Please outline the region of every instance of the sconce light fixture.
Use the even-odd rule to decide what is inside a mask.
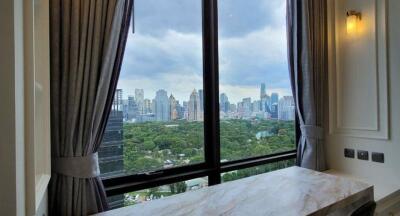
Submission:
[[[357,11],[352,10],[347,12],[346,24],[347,26],[347,33],[349,34],[353,34],[357,32],[358,28],[358,23],[361,19],[361,12],[357,12]]]

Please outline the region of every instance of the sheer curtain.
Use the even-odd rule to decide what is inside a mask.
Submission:
[[[103,211],[108,208],[105,191],[99,175],[98,158],[97,153],[105,128],[117,84],[120,69],[128,31],[131,11],[132,0],[50,0],[51,50],[51,114],[52,136],[52,175],[49,189],[50,215],[87,215]]]
[[[299,166],[316,170],[321,171],[326,169],[326,163],[324,141],[324,130],[323,126],[324,120],[324,103],[326,102],[327,86],[327,75],[328,71],[327,62],[327,4],[326,0],[287,0],[287,24],[288,46],[288,55],[289,69],[292,88],[297,108],[297,114],[300,126],[301,134],[298,146],[297,162]]]

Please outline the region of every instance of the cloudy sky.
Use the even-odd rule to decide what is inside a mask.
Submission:
[[[202,57],[201,0],[135,0],[135,33],[129,35],[118,87],[123,89],[124,97],[128,95],[134,95],[134,88],[144,88],[145,98],[153,99],[158,89],[164,89],[181,101],[187,101],[193,89],[202,89]],[[291,95],[287,65],[286,54],[285,11],[285,0],[218,0],[219,24],[219,37],[220,93],[225,92],[228,96],[230,101],[235,103],[246,97],[250,97],[254,100],[259,98],[260,84],[265,82],[267,86],[267,93],[277,92],[281,95]]]

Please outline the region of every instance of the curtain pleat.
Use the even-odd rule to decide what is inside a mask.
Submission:
[[[326,169],[326,162],[324,142],[324,108],[323,110],[327,92],[327,47],[327,4],[326,0],[287,0],[287,25],[288,47],[288,56],[289,70],[293,94],[297,109],[296,110],[301,133],[297,151],[297,164],[303,167],[321,171]]]
[[[51,33],[50,37],[51,57],[51,110],[52,138],[52,155],[53,163],[58,159],[95,158],[96,164],[90,166],[98,167],[97,152],[102,139],[114,96],[122,61],[129,25],[131,10],[132,0],[50,0],[50,23]],[[54,166],[49,189],[50,215],[87,215],[107,210],[108,206],[105,192],[100,176],[90,177],[80,177],[68,175],[56,169],[61,166]],[[79,167],[72,167],[69,169],[79,169]]]

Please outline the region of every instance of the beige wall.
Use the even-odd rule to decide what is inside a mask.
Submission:
[[[0,168],[1,172],[0,185],[0,207],[1,215],[25,215],[24,194],[24,125],[23,76],[23,15],[22,0],[0,0],[0,24],[1,28],[0,35],[0,45],[1,49],[0,54],[0,114]]]
[[[0,169],[1,173],[0,184],[0,215],[47,215],[47,186],[50,169],[49,114],[49,67],[48,10],[48,0],[27,1],[19,0],[0,0],[0,7],[0,92]],[[44,114],[37,117],[34,111],[39,110],[34,104],[46,107],[40,109]],[[34,120],[46,120],[46,124],[35,124]],[[41,91],[35,91],[34,87],[39,85]],[[33,140],[37,141],[43,145],[34,145]],[[42,96],[42,101],[38,101],[37,95]],[[41,139],[36,139],[39,135]],[[43,154],[33,154],[38,152]]]
[[[400,83],[400,12],[400,1],[396,0],[387,0],[387,9],[388,27],[387,31],[388,47],[387,51],[388,81],[387,86],[382,86],[388,89],[387,99],[388,113],[388,121],[378,120],[381,124],[387,124],[389,133],[389,139],[381,139],[373,138],[373,133],[356,134],[356,136],[350,136],[332,132],[328,135],[327,154],[329,168],[344,172],[374,184],[375,186],[376,199],[379,199],[395,191],[400,189]],[[348,159],[343,156],[344,148],[349,148],[367,150],[370,152],[383,152],[385,155],[385,163],[377,163],[371,161],[371,155],[369,161],[364,161],[356,159]],[[370,86],[363,85],[355,81],[353,82],[343,82],[345,89],[358,88],[364,91],[370,90]],[[368,112],[370,106],[365,109],[356,109],[354,114],[364,116],[366,120],[371,120],[375,118],[367,118],[377,113]],[[356,106],[363,104],[363,101],[354,100],[342,105],[347,110],[351,110]],[[331,116],[330,123],[332,123],[332,112],[337,111],[337,107],[329,103],[329,110],[327,114]],[[354,64],[369,64],[372,62],[365,60],[355,60]],[[358,3],[365,4],[370,3],[375,1],[365,1],[349,0]],[[332,99],[332,91],[337,91],[336,87],[330,90],[330,99]],[[371,101],[366,101],[365,104],[369,104],[374,98],[371,94]],[[352,119],[351,112],[346,114]],[[385,0],[376,0],[379,2]]]

